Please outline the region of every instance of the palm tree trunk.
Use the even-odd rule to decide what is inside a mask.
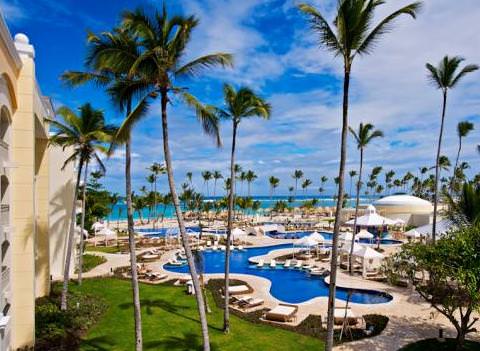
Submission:
[[[155,174],[154,191],[154,207],[153,211],[154,217],[153,216],[154,220],[153,227],[156,228],[156,224],[157,210],[157,178]]]
[[[125,148],[125,170],[126,192],[127,218],[128,237],[129,243],[130,258],[131,280],[134,310],[135,334],[135,351],[142,351],[143,347],[142,322],[141,313],[140,293],[139,288],[136,254],[136,247],[134,232],[134,223],[132,201],[131,167],[131,140],[130,135],[128,135]],[[131,105],[129,101],[127,108],[127,115],[130,115]]]
[[[233,181],[230,188],[228,208],[228,217],[226,246],[225,259],[225,279],[224,298],[225,296],[224,305],[225,303],[224,312],[224,324],[223,329],[225,333],[229,333],[230,329],[229,310],[229,281],[230,259],[230,245],[231,235],[233,224],[233,220],[232,216],[234,205],[234,197],[235,187]],[[234,119],[233,124],[233,132],[232,137],[231,158],[230,169],[232,180],[234,176],[235,153],[236,141],[237,127],[237,123]]]
[[[360,150],[360,158],[359,173],[358,182],[356,188],[356,196],[355,209],[354,222],[352,240],[349,257],[349,273],[352,274],[353,272],[352,265],[353,257],[354,242],[355,244],[356,229],[357,221],[359,206],[359,200],[361,187],[361,183],[363,166],[363,147],[361,147]]]
[[[193,255],[189,244],[182,212],[180,206],[178,196],[176,192],[173,174],[173,170],[170,150],[169,147],[168,128],[167,113],[167,107],[168,99],[166,90],[162,90],[161,95],[162,130],[163,134],[163,143],[165,160],[167,171],[169,185],[173,203],[177,217],[181,237],[193,283],[194,287],[197,306],[201,324],[203,340],[203,351],[210,351],[210,346],[207,319],[205,309],[205,304],[197,272],[195,267]]]
[[[462,138],[463,137],[459,136],[459,147],[457,153],[454,169],[453,167],[453,173],[450,188],[450,193],[453,193],[454,188],[456,179],[456,175],[459,161],[459,159],[462,147]]]
[[[345,63],[344,76],[343,99],[342,135],[341,133],[341,153],[339,169],[338,195],[336,208],[334,229],[332,241],[331,256],[330,278],[329,287],[328,309],[327,318],[327,330],[326,351],[331,351],[333,347],[334,310],[335,306],[336,285],[337,265],[338,245],[340,225],[340,217],[342,208],[344,193],[344,178],[347,149],[348,115],[348,106],[350,75],[350,65]]]
[[[432,241],[435,245],[436,237],[436,224],[437,218],[438,196],[438,192],[439,170],[439,163],[441,150],[442,136],[443,138],[444,123],[446,111],[447,97],[447,90],[444,90],[443,95],[443,102],[441,122],[440,131],[438,143],[435,168],[434,203],[433,219],[432,230]]]
[[[77,178],[75,188],[72,210],[71,217],[71,221],[69,230],[67,246],[66,259],[64,269],[63,285],[61,297],[61,310],[67,310],[67,303],[68,287],[70,276],[70,267],[73,248],[74,240],[74,232],[76,221],[76,207],[77,203],[79,186],[84,161],[81,157],[79,164],[77,172]]]
[[[82,283],[83,257],[84,241],[84,240],[83,236],[85,224],[85,217],[86,195],[86,187],[88,171],[88,162],[87,160],[85,167],[84,173],[84,177],[82,193],[82,214],[81,219],[80,242],[80,247],[78,269],[78,284],[81,285]]]

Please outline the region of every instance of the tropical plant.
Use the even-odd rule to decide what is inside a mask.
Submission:
[[[209,171],[207,170],[202,172],[201,171],[201,175],[204,181],[204,185],[206,185],[206,187],[207,191],[206,192],[208,197],[209,195],[209,181],[213,178],[213,174]]]
[[[441,149],[444,127],[447,104],[448,91],[456,87],[460,80],[468,74],[475,71],[479,68],[477,65],[467,65],[458,71],[461,63],[465,60],[461,57],[457,56],[451,57],[445,56],[437,66],[435,66],[427,62],[426,67],[429,72],[429,78],[436,88],[442,91],[443,100],[442,105],[441,122],[436,153],[435,176],[434,192],[433,197],[434,206],[432,230],[432,240],[435,244],[436,236],[436,223],[438,203],[438,184],[440,177],[440,161]]]
[[[353,232],[349,258],[349,271],[351,275],[353,271],[352,259],[353,257],[353,251],[355,240],[356,233],[357,229],[357,221],[359,206],[360,193],[362,185],[362,176],[363,168],[364,152],[366,147],[376,138],[383,137],[384,135],[382,131],[375,128],[373,124],[367,123],[366,124],[360,123],[358,128],[358,132],[350,127],[349,128],[351,134],[355,140],[358,149],[360,153],[359,169],[356,190],[355,210]],[[373,173],[374,174],[378,174],[377,172]]]
[[[77,177],[72,208],[71,221],[68,236],[64,270],[63,285],[61,297],[61,310],[67,310],[67,303],[68,287],[70,276],[70,265],[74,242],[74,234],[76,222],[76,207],[82,171],[92,162],[95,161],[103,172],[106,170],[98,153],[107,153],[106,143],[110,142],[112,137],[116,130],[113,126],[107,125],[102,111],[94,109],[89,103],[80,106],[78,115],[66,106],[60,107],[57,111],[57,115],[61,116],[63,120],[53,119],[45,119],[55,130],[55,134],[50,137],[48,141],[50,145],[59,146],[72,152],[63,165],[62,170],[67,164],[77,162]],[[83,227],[80,231],[81,242],[83,246]]]
[[[357,177],[357,172],[355,170],[351,170],[349,173],[350,179],[350,188],[349,193],[351,197],[352,194],[353,179],[356,175]]]
[[[451,189],[453,189],[455,185],[455,182],[457,178],[457,173],[458,165],[462,148],[462,141],[474,128],[474,124],[468,121],[462,121],[457,124],[457,135],[459,140],[459,144],[456,159],[452,177],[451,185]]]
[[[351,70],[353,61],[357,55],[366,55],[372,53],[375,45],[381,37],[391,29],[394,21],[403,14],[409,15],[414,18],[421,5],[419,1],[403,7],[384,18],[377,25],[373,24],[377,8],[384,4],[386,0],[338,0],[336,12],[333,29],[320,11],[307,4],[299,4],[300,10],[308,16],[312,30],[318,35],[320,45],[331,51],[337,56],[343,58],[344,77],[343,88],[343,106],[339,176],[338,199],[335,216],[333,239],[328,309],[326,350],[330,351],[333,346],[333,329],[336,282],[336,277],[338,242],[338,238],[340,226],[340,212],[343,204],[344,186],[344,177],[347,146],[348,120],[349,92]]]
[[[251,188],[250,190],[251,184],[251,183],[257,179],[258,177],[252,170],[248,170],[245,175],[245,179],[247,183],[247,196],[250,197],[251,193]]]
[[[215,137],[217,144],[221,144],[218,129],[218,120],[191,94],[185,88],[176,86],[175,82],[180,79],[188,79],[206,69],[217,66],[230,66],[232,61],[231,55],[223,53],[208,54],[185,63],[186,52],[193,30],[198,24],[198,20],[193,16],[180,16],[169,17],[164,3],[162,12],[156,11],[150,15],[139,9],[135,11],[125,11],[122,16],[122,25],[137,37],[139,42],[137,49],[138,55],[134,57],[134,62],[129,68],[129,74],[135,77],[140,77],[143,89],[137,95],[141,96],[138,103],[126,119],[119,132],[127,131],[130,126],[134,125],[149,107],[154,99],[160,98],[161,118],[164,154],[169,186],[184,248],[195,291],[202,331],[204,350],[209,350],[210,346],[204,301],[194,263],[193,257],[186,232],[184,220],[175,186],[169,142],[168,115],[167,110],[168,102],[177,98],[195,110],[205,132]],[[122,59],[115,65],[122,67]],[[124,57],[120,52],[119,58]]]
[[[450,195],[446,193],[449,205],[449,216],[453,221],[465,226],[472,225],[480,225],[480,184],[473,182],[463,184],[462,190],[459,195],[457,200]]]
[[[294,196],[295,198],[297,194],[298,182],[299,180],[303,178],[304,174],[302,170],[295,170],[293,174],[292,173],[292,177],[295,181]]]
[[[212,176],[214,180],[214,185],[213,194],[214,198],[216,195],[216,191],[217,181],[224,178],[220,171],[216,170],[214,170]]]
[[[305,195],[308,189],[308,187],[312,185],[312,181],[311,180],[307,178],[308,179],[306,179],[302,182],[301,186],[304,192]]]
[[[230,179],[235,179],[235,175],[238,168],[235,164],[235,154],[238,129],[241,121],[248,118],[257,117],[269,120],[271,108],[270,104],[256,94],[249,87],[242,87],[236,90],[232,85],[225,84],[223,88],[224,102],[225,106],[222,108],[218,107],[214,108],[216,116],[223,120],[228,120],[232,122],[232,139],[230,161]],[[229,308],[229,286],[230,256],[230,248],[231,234],[233,227],[233,214],[235,202],[235,182],[231,182],[229,189],[227,231],[225,261],[225,286],[224,293],[225,297],[224,320],[223,331],[228,333],[230,329]]]
[[[275,192],[275,189],[279,186],[280,180],[280,179],[274,176],[270,176],[269,178],[270,192],[270,198],[272,198]]]
[[[154,162],[148,169],[152,174],[154,177],[153,199],[153,212],[154,218],[157,218],[157,184],[158,176],[166,173],[166,169],[165,166],[157,162]],[[156,222],[154,220],[154,228]]]

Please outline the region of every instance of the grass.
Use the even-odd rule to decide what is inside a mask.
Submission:
[[[141,293],[143,328],[144,350],[201,350],[201,339],[200,326],[194,297],[186,295],[183,288],[176,287],[167,284],[153,285],[141,284]],[[133,311],[131,296],[130,282],[122,279],[101,279],[85,280],[81,287],[72,285],[73,290],[95,295],[101,296],[109,306],[105,314],[96,325],[89,330],[81,344],[81,350],[86,351],[110,350],[117,351],[134,349],[134,332]],[[274,350],[279,351],[300,350],[323,350],[324,346],[323,341],[315,338],[260,324],[254,324],[231,315],[231,332],[227,336],[222,332],[223,318],[223,311],[215,306],[210,294],[209,300],[212,311],[208,316],[212,350]]]
[[[87,246],[85,250],[88,251],[93,252],[112,253],[118,253],[121,251],[121,247],[114,245],[116,246]]]
[[[87,272],[91,270],[97,266],[106,262],[107,261],[105,257],[95,255],[85,254],[83,256],[83,262],[82,266],[83,268],[83,272]]]
[[[443,351],[456,351],[455,339],[447,339],[443,342],[439,342],[435,337],[431,339],[427,339],[412,343],[402,348],[400,351],[424,351],[428,350]],[[480,350],[480,343],[472,341],[465,341],[463,351],[476,351]]]

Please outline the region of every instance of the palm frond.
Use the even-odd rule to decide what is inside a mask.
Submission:
[[[200,57],[184,65],[175,71],[175,76],[194,76],[204,69],[205,69],[217,66],[226,67],[226,66],[233,67],[233,57],[231,54],[223,53],[216,53]]]
[[[104,74],[92,72],[67,71],[66,71],[59,77],[67,86],[74,87],[85,84],[91,82],[97,85],[102,87],[107,85],[112,81],[113,77],[105,72]]]
[[[461,71],[453,80],[451,83],[450,87],[453,88],[463,77],[469,73],[473,72],[479,69],[479,66],[474,64],[470,64],[470,65],[465,66]]]
[[[202,104],[192,95],[184,91],[179,94],[181,98],[185,104],[195,110],[197,118],[201,124],[203,129],[206,134],[212,136],[215,140],[218,147],[222,146],[220,135],[219,119],[215,113],[216,111],[214,107],[210,106],[206,106]]]
[[[422,7],[422,2],[414,2],[394,12],[386,17],[367,35],[363,41],[358,47],[355,53],[360,55],[372,53],[371,52],[375,44],[380,38],[383,34],[387,33],[391,30],[394,20],[403,15],[409,15],[415,19],[418,13]]]
[[[344,48],[340,42],[332,29],[325,18],[315,8],[310,5],[306,4],[301,4],[297,7],[309,17],[310,26],[313,31],[319,34],[319,43],[324,46],[329,50],[334,52],[338,54],[344,54]]]

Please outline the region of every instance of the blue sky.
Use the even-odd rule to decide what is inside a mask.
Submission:
[[[236,64],[234,70],[216,70],[185,84],[204,102],[221,105],[221,87],[224,81],[239,85],[249,85],[270,101],[273,107],[271,121],[251,120],[240,125],[238,160],[244,169],[253,169],[259,177],[252,187],[254,194],[268,194],[267,178],[272,174],[282,179],[277,193],[284,194],[293,183],[291,176],[294,169],[302,169],[314,183],[310,192],[315,194],[321,176],[335,177],[338,165],[341,89],[342,79],[340,62],[316,46],[315,37],[309,31],[293,0],[167,0],[169,11],[196,15],[200,20],[188,52],[190,57],[218,51],[234,53]],[[462,55],[470,62],[480,63],[480,52],[477,45],[480,29],[478,0],[429,0],[417,21],[405,18],[378,45],[373,55],[361,58],[354,64],[351,97],[351,126],[356,127],[360,121],[372,123],[385,132],[385,138],[374,142],[366,152],[366,169],[379,165],[401,174],[407,171],[416,172],[419,166],[433,166],[435,145],[439,127],[440,95],[426,80],[425,62],[437,63],[444,54]],[[36,49],[37,76],[44,94],[52,97],[57,107],[64,104],[74,108],[89,101],[96,107],[103,109],[110,122],[119,123],[119,116],[101,90],[91,87],[72,90],[64,87],[58,78],[63,71],[83,69],[86,29],[96,32],[109,30],[117,23],[121,11],[139,6],[160,7],[161,1],[107,1],[1,0],[0,5],[13,34],[24,31]],[[217,149],[209,138],[203,134],[192,113],[176,102],[170,111],[172,147],[178,185],[182,182],[187,171],[193,171],[197,188],[202,190],[201,171],[217,169],[227,174],[231,125],[222,125],[223,148]],[[454,159],[457,145],[455,126],[460,120],[470,120],[478,125],[475,131],[465,140],[463,158],[471,163],[473,172],[477,174],[479,157],[474,148],[480,141],[480,78],[478,73],[466,79],[450,96],[443,153]],[[152,161],[163,161],[158,106],[154,106],[149,115],[137,128],[134,134],[134,188],[145,184],[146,168]],[[122,152],[107,161],[108,172],[104,181],[110,189],[124,193]],[[332,20],[335,1],[330,0],[311,1]],[[348,169],[357,169],[358,153],[350,139]],[[386,4],[380,16],[407,2],[403,0],[395,0]],[[165,191],[167,182],[163,178],[160,188]]]

